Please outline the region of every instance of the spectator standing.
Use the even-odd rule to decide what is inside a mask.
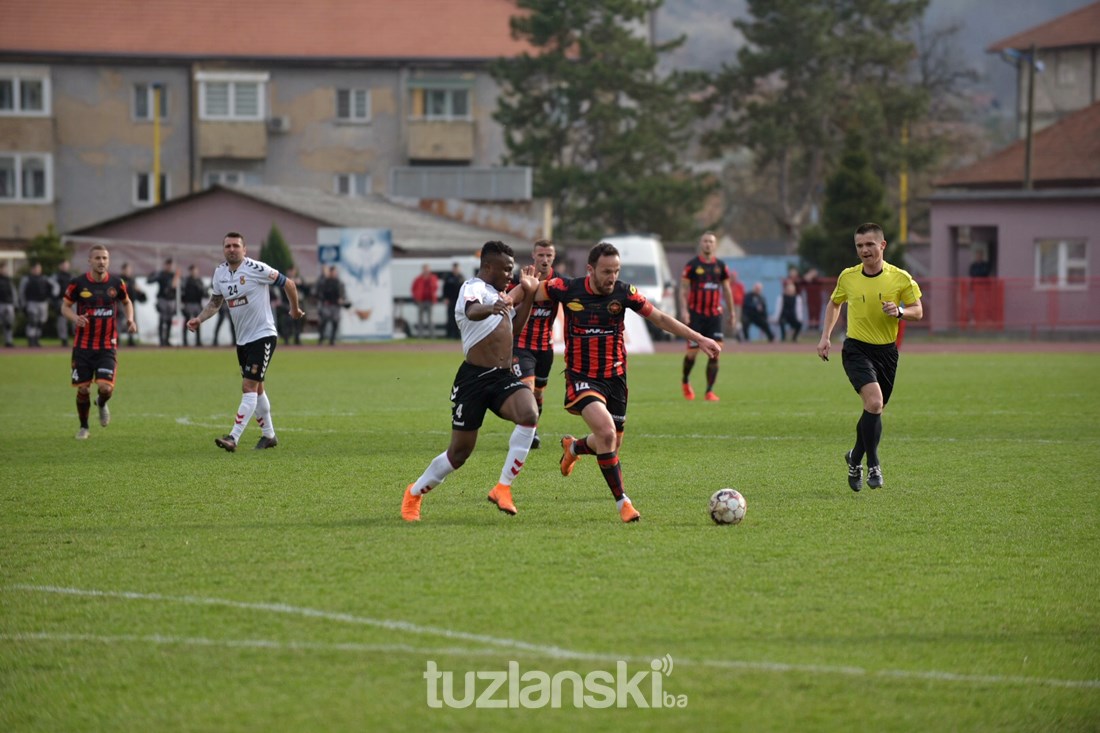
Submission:
[[[148,298],[147,294],[139,286],[132,270],[132,265],[128,262],[124,262],[120,270],[120,276],[125,283],[132,303],[143,303],[147,302]],[[117,319],[116,330],[120,333],[126,330],[124,320],[124,313],[120,310],[117,314]],[[132,347],[136,345],[136,332],[133,333],[127,332],[127,345]],[[134,306],[135,316],[136,323],[136,306]]]
[[[742,321],[743,308],[745,296],[745,291],[744,284],[739,280],[737,270],[729,270],[730,277],[729,284],[731,289],[733,300],[731,318],[735,337],[738,342],[742,341],[742,331],[740,325]]]
[[[425,263],[422,267],[421,274],[416,277],[411,285],[412,297],[417,309],[417,336],[423,338],[432,338],[434,334],[432,312],[433,306],[437,302],[440,283],[438,278],[431,270],[429,264]]]
[[[26,335],[29,347],[39,347],[43,329],[48,317],[49,301],[52,295],[52,282],[42,274],[42,263],[34,262],[31,266],[29,273],[20,281],[19,300],[25,310],[26,318]]]
[[[157,300],[156,300],[158,315],[158,340],[160,346],[170,346],[170,332],[173,319],[177,312],[177,302],[180,274],[171,258],[167,258],[164,263],[163,269],[150,276],[150,282],[155,282],[158,286]]]
[[[279,319],[279,329],[283,339],[284,345],[301,345],[301,336],[304,320],[291,318],[288,299],[283,296],[283,291],[279,291],[279,297],[277,318]],[[300,302],[304,302],[310,296],[310,289],[296,266],[291,266],[285,274],[288,280],[293,281],[296,286]]]
[[[197,316],[203,310],[203,300],[206,294],[206,288],[200,275],[197,265],[193,264],[189,266],[187,277],[184,279],[181,294],[182,311],[185,319],[182,329],[182,343],[186,348],[188,339],[188,330],[186,321]],[[195,330],[195,346],[202,347],[201,332]]]
[[[15,290],[10,276],[7,269],[8,265],[7,261],[0,260],[0,328],[3,332],[4,346],[9,348],[14,347],[13,334],[15,319]]]
[[[65,318],[61,310],[64,292],[72,278],[69,261],[65,260],[58,264],[58,269],[50,277],[54,307],[56,311],[56,331],[62,347],[67,347],[71,333],[72,322]]]
[[[326,268],[324,276],[319,280],[317,288],[317,295],[319,303],[319,338],[318,345],[323,344],[327,333],[329,345],[334,345],[335,338],[338,330],[341,308],[349,305],[346,296],[345,286],[339,278],[336,266],[331,265]]]
[[[755,326],[767,336],[769,343],[774,341],[774,335],[768,322],[768,314],[767,305],[763,295],[763,286],[761,282],[756,282],[753,286],[752,291],[746,294],[743,305],[742,324],[744,340],[750,342],[750,326]]]
[[[776,312],[778,316],[778,323],[781,342],[786,340],[786,327],[790,327],[792,331],[792,343],[796,342],[803,325],[802,316],[802,298],[793,280],[787,278],[783,285],[783,290],[777,301]]]
[[[445,277],[443,281],[442,294],[447,306],[447,319],[446,336],[450,339],[460,339],[460,334],[456,318],[455,309],[464,280],[459,262],[454,262],[451,270]]]

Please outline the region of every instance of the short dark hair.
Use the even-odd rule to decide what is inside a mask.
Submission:
[[[883,230],[881,226],[876,223],[868,222],[860,225],[855,231],[855,235],[859,235],[871,233],[876,233],[881,237],[883,234]]]
[[[619,256],[620,254],[615,246],[606,242],[601,242],[594,246],[590,252],[587,261],[588,265],[595,266],[600,258],[604,256]]]
[[[511,247],[500,241],[492,240],[485,243],[482,248],[480,255],[481,261],[483,264],[487,256],[501,256],[514,257],[514,252]]]
[[[537,239],[533,244],[533,249],[541,247],[548,247],[552,248],[556,246],[551,239],[543,238],[541,239]]]
[[[242,240],[242,243],[245,243],[245,238],[241,233],[234,231],[230,231],[224,235],[223,240],[227,238],[238,238]]]

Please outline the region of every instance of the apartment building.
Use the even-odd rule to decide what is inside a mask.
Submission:
[[[45,231],[50,223],[64,233],[222,183],[313,188],[351,197],[385,192],[391,170],[403,166],[492,166],[500,163],[504,148],[502,130],[492,119],[498,91],[487,70],[492,59],[520,54],[526,47],[510,35],[509,20],[517,11],[512,0],[330,0],[324,3],[254,0],[222,3],[209,0],[113,0],[40,0],[6,6],[0,29],[0,242],[18,245]]]

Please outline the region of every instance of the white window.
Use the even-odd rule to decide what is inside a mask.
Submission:
[[[216,184],[229,185],[240,185],[246,182],[246,175],[241,171],[209,171],[204,174],[204,186],[208,188]]]
[[[133,203],[138,206],[151,206],[154,204],[151,184],[153,179],[153,174],[149,172],[139,172],[135,174],[134,185],[134,196]],[[169,196],[169,181],[166,173],[160,173],[159,197],[158,202],[162,203],[168,200]]]
[[[365,89],[337,89],[336,96],[336,118],[342,121],[365,122],[370,120],[370,98],[369,91]]]
[[[199,72],[196,76],[200,87],[199,91],[200,119],[207,120],[238,120],[255,121],[264,119],[266,107],[266,86],[269,76],[265,74]]]
[[[369,174],[337,174],[335,178],[335,193],[344,196],[364,196],[370,193],[371,182],[371,178]]]
[[[441,89],[425,88],[424,93],[424,118],[429,119],[443,120],[458,119],[469,119],[470,114],[469,103],[469,91],[465,89]]]
[[[1088,274],[1086,241],[1082,239],[1040,240],[1036,243],[1036,287],[1043,289],[1086,289]]]
[[[50,79],[47,69],[36,67],[8,67],[0,66],[0,116],[48,116],[51,110],[50,95]]]
[[[52,201],[52,159],[50,155],[37,153],[0,153],[0,203],[47,203]]]
[[[138,120],[145,120],[149,121],[153,120],[152,111],[156,103],[155,84],[145,83],[136,83],[133,89],[133,119]],[[168,118],[168,97],[166,85],[159,85],[160,90],[159,97],[159,116],[162,121]]]

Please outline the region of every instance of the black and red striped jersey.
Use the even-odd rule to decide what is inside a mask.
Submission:
[[[534,351],[553,351],[553,328],[559,308],[556,303],[549,301],[540,301],[536,300],[533,304],[528,320],[524,327],[514,338],[514,347]],[[518,285],[519,280],[514,278],[509,286],[509,292]],[[552,270],[547,281],[560,277]]]
[[[697,256],[688,262],[683,271],[682,278],[690,282],[687,298],[688,310],[692,313],[705,316],[718,316],[723,313],[722,300],[723,282],[731,279],[726,264],[717,258],[707,261]]]
[[[625,311],[629,309],[646,318],[655,308],[633,285],[617,281],[609,295],[599,295],[591,289],[588,277],[568,279],[557,277],[546,281],[546,290],[552,302],[562,304],[564,319],[565,362],[568,371],[596,378],[604,378],[626,374],[626,356],[624,343]]]
[[[74,277],[65,289],[64,299],[74,306],[75,314],[88,318],[88,325],[82,328],[77,327],[73,343],[75,348],[97,350],[116,348],[117,340],[116,315],[117,304],[129,301],[129,296],[125,282],[120,276],[108,274],[105,281],[95,281],[91,272]]]

